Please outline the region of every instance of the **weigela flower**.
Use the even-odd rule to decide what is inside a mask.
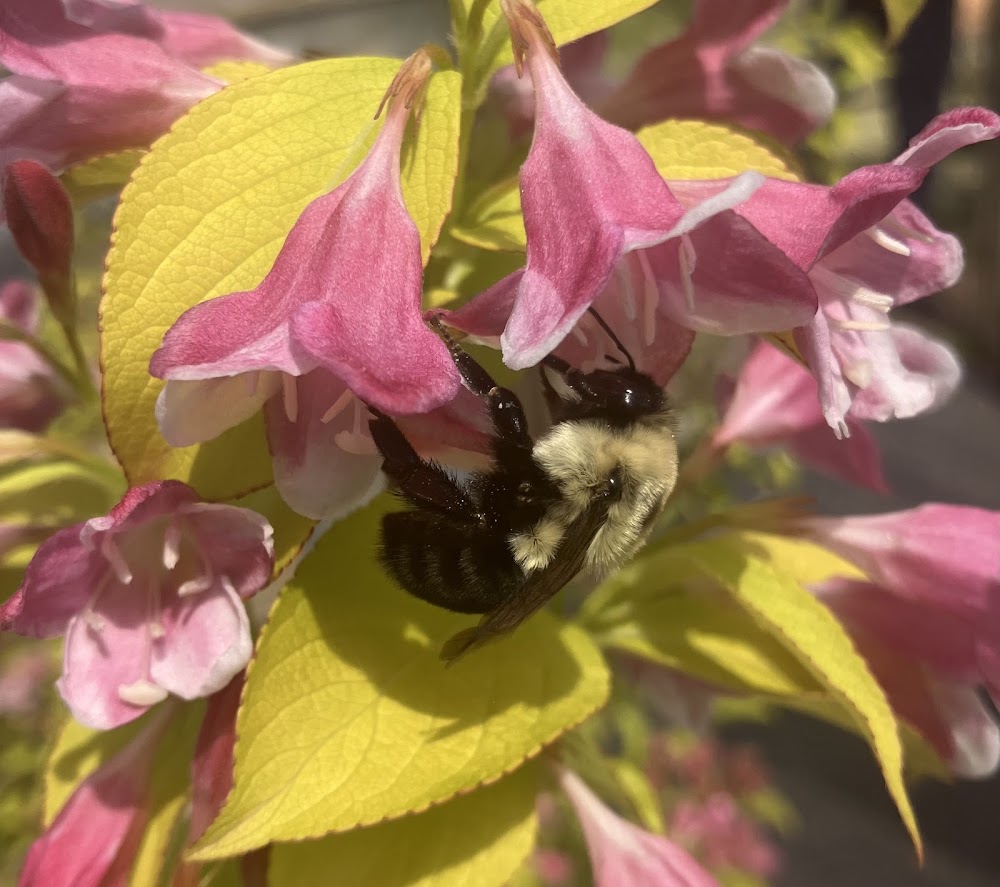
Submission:
[[[957,774],[976,778],[992,772],[1000,760],[1000,730],[977,695],[978,687],[1000,700],[1000,520],[1000,513],[970,507],[930,504],[912,510],[880,515],[837,518],[809,518],[798,522],[798,530],[861,568],[871,581],[833,579],[815,590],[847,626],[899,713],[930,740]]]
[[[104,730],[131,721],[171,693],[187,700],[210,695],[225,686],[246,664],[252,652],[250,629],[242,599],[256,593],[270,578],[273,565],[272,527],[261,517],[248,509],[201,502],[193,489],[177,481],[163,481],[132,488],[110,514],[58,531],[39,547],[16,594],[0,608],[0,628],[35,637],[66,635],[62,675],[56,686],[75,718],[87,726]]]
[[[596,887],[631,887],[636,884],[651,887],[718,887],[717,882],[684,850],[665,837],[651,833],[627,821],[605,806],[577,775],[561,767],[559,774],[560,785],[574,808],[584,832]]]
[[[255,59],[273,64],[283,59],[283,55],[247,39],[220,20],[189,14],[155,12],[138,4],[91,0],[6,0],[0,7],[0,64],[13,74],[0,82],[0,168],[15,159],[32,158],[56,172],[101,153],[147,146],[196,102],[217,91],[223,84],[195,68],[221,58]]]
[[[14,428],[36,432],[44,430],[62,410],[65,404],[62,387],[56,380],[52,367],[29,345],[19,341],[0,341],[0,428]],[[12,280],[0,285],[0,321],[24,332],[35,333],[38,321],[38,299],[33,287],[24,280]]]
[[[186,311],[166,335],[150,364],[152,375],[168,380],[156,407],[163,436],[176,447],[210,439],[263,408],[278,490],[295,510],[312,517],[341,516],[378,492],[380,459],[368,432],[366,403],[392,415],[426,413],[454,399],[461,381],[444,344],[424,323],[420,312],[422,273],[419,234],[402,198],[399,167],[400,151],[410,105],[430,74],[430,59],[420,51],[404,64],[394,84],[386,120],[367,158],[337,189],[311,202],[292,228],[270,272],[257,288],[213,299]]]
[[[633,135],[600,119],[574,94],[559,71],[551,38],[536,10],[525,0],[502,0],[510,25],[517,63],[527,67],[535,87],[537,110],[533,144],[520,173],[522,204],[527,240],[527,265],[494,286],[448,320],[458,327],[480,334],[499,317],[510,314],[500,339],[506,364],[517,370],[533,365],[560,345],[596,300],[600,314],[616,312],[604,320],[618,333],[618,320],[630,320],[646,350],[666,351],[659,335],[664,323],[685,328],[672,338],[690,343],[692,329],[728,335],[762,331],[805,322],[815,313],[815,296],[807,279],[784,254],[731,211],[733,206],[746,199],[763,179],[755,174],[742,175],[708,200],[686,211],[656,171],[652,160]]]
[[[784,446],[803,463],[830,474],[881,492],[887,491],[877,444],[863,424],[849,417],[846,423],[851,436],[839,440],[823,417],[819,402],[817,384],[811,373],[797,361],[767,342],[759,342],[745,362],[727,399],[720,424],[712,435],[711,446],[719,451],[737,442],[753,447]]]
[[[956,282],[962,270],[961,248],[955,238],[938,230],[906,197],[920,186],[931,166],[958,148],[1000,136],[1000,117],[984,108],[962,108],[938,116],[894,162],[860,168],[831,187],[767,179],[736,211],[808,273],[819,297],[820,309],[809,323],[796,330],[796,340],[818,382],[824,416],[835,432],[847,434],[846,415],[879,421],[909,417],[936,406],[951,394],[961,377],[958,362],[947,348],[914,330],[891,325],[887,315],[892,308],[940,291]],[[672,189],[691,206],[725,188],[725,182],[671,182]]]
[[[604,119],[631,130],[671,118],[705,119],[755,129],[791,145],[801,140],[831,117],[836,95],[828,78],[811,63],[755,41],[780,18],[788,5],[787,0],[746,0],[735,4],[727,0],[696,0],[690,25],[680,37],[647,50],[624,79],[617,83],[601,71],[609,44],[605,32],[590,35],[562,49],[563,72],[577,94]],[[515,77],[513,67],[498,72],[490,86],[501,99],[515,135],[527,130],[534,116],[531,86]]]
[[[104,885],[125,884],[139,848],[150,813],[149,784],[155,751],[172,715],[169,711],[158,712],[126,746],[83,780],[45,832],[30,847],[17,887],[100,887]]]

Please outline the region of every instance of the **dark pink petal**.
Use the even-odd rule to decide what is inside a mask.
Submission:
[[[110,575],[101,587],[88,589],[95,598],[93,605],[72,618],[66,632],[62,676],[57,682],[57,689],[75,719],[86,726],[96,729],[111,729],[136,719],[152,705],[166,698],[167,692],[152,685],[149,680],[149,665],[152,647],[152,640],[148,618],[148,590],[119,583]],[[131,694],[128,688],[146,689],[147,693]]]
[[[244,683],[241,672],[224,688],[209,698],[196,744],[191,770],[191,810],[188,843],[194,843],[218,814],[233,784],[233,761],[236,718]]]
[[[84,608],[93,595],[95,588],[107,573],[107,565],[98,555],[85,549],[80,543],[81,524],[57,531],[39,547],[27,568],[21,585],[16,594],[0,607],[0,630],[9,630],[24,635],[36,637],[53,637],[64,633],[74,616]]]
[[[228,684],[234,676],[245,668],[253,652],[249,622],[243,602],[227,580],[223,579],[210,589],[181,596],[175,593],[165,596],[160,617],[162,636],[153,638],[149,675],[154,683],[168,692],[185,699],[201,698],[216,693]]]
[[[294,410],[287,396],[276,395],[265,405],[265,420],[277,487],[283,499],[298,513],[315,518],[339,518],[364,505],[382,490],[384,483],[380,472],[381,460],[368,431],[368,414],[366,409],[340,380],[320,368],[306,375],[289,379],[295,390]],[[331,410],[337,411],[324,422]]]
[[[125,748],[96,770],[81,783],[43,835],[32,844],[18,882],[19,887],[106,887],[123,883],[139,844],[136,840],[147,818],[146,806],[150,767],[158,740],[168,720],[162,715],[149,723]]]
[[[642,884],[651,887],[718,887],[717,881],[680,847],[664,837],[650,833],[628,822],[606,807],[574,773],[560,767],[559,782],[574,808],[584,832],[596,887],[629,887]]]
[[[216,503],[196,503],[185,508],[180,519],[186,531],[191,534],[215,573],[224,577],[240,597],[247,597],[259,591],[271,578],[274,560],[273,529],[264,517],[251,510]]]

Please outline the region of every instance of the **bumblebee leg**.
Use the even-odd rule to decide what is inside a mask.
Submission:
[[[383,470],[395,488],[409,503],[455,519],[465,524],[483,524],[485,519],[473,502],[462,490],[451,476],[435,463],[422,459],[392,419],[375,408],[368,406],[374,418],[370,420],[369,427],[374,442],[384,459]]]
[[[530,451],[533,445],[522,405],[516,395],[508,389],[498,386],[486,370],[452,338],[438,318],[434,317],[429,322],[442,338],[467,387],[474,393],[486,401],[497,434],[507,443]]]

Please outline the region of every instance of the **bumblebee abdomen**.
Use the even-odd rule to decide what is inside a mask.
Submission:
[[[383,519],[379,560],[393,579],[407,592],[430,603],[456,612],[469,613],[487,613],[503,603],[524,581],[524,574],[514,560],[505,540],[490,532],[470,532],[469,527],[459,527],[438,515],[420,511],[403,511],[386,515]]]

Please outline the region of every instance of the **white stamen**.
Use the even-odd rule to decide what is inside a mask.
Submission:
[[[118,686],[118,695],[121,700],[129,704],[144,707],[152,706],[164,700],[168,695],[166,690],[146,679],[140,679],[131,684]]]
[[[655,318],[659,295],[652,270],[647,257],[644,251],[638,251],[638,257],[643,273],[643,307],[642,332],[644,346],[649,347],[654,343],[656,335],[656,327]],[[693,305],[693,291],[690,298]]]
[[[105,628],[105,621],[101,616],[89,609],[82,611],[81,616],[89,629],[99,633]]]
[[[326,424],[330,422],[346,409],[354,395],[350,390],[345,390],[330,408],[324,414],[321,419],[321,423]]]
[[[828,318],[829,321],[838,328],[844,331],[867,331],[876,332],[885,331],[891,329],[891,324],[887,321],[840,320],[835,318]]]
[[[623,305],[626,317],[630,322],[634,322],[637,318],[637,307],[634,289],[632,283],[632,276],[631,267],[624,262],[620,262],[616,267],[616,273],[621,283],[621,290],[623,298]]]
[[[245,375],[247,390],[247,396],[251,398],[254,397],[257,392],[260,376],[260,371],[253,371]]]
[[[163,638],[165,634],[165,630],[162,624],[158,621],[149,622],[149,633],[152,639],[159,639]]]
[[[679,261],[682,284],[688,309],[693,312],[695,308],[694,291],[692,276],[696,266],[697,257],[693,243],[688,235],[682,235],[680,239]]]
[[[282,376],[283,390],[283,394],[285,413],[287,418],[290,423],[296,423],[298,408],[297,385],[297,377],[286,374]]]
[[[180,555],[181,531],[179,527],[175,522],[171,521],[167,525],[164,536],[163,559],[164,567],[169,571],[175,568],[179,560]]]
[[[838,440],[842,440],[850,437],[849,427],[844,419],[839,419],[832,428]]]
[[[850,294],[851,300],[857,303],[874,309],[887,314],[893,306],[893,300],[891,296],[866,288],[859,287]]]
[[[177,591],[178,596],[182,598],[201,593],[210,589],[214,583],[214,577],[210,575],[202,575],[193,579],[187,580],[179,585]]]
[[[589,341],[585,333],[582,328],[584,321],[589,315],[584,314],[572,328],[571,333],[583,346],[589,345]]]
[[[909,257],[912,252],[906,243],[892,236],[888,232],[877,226],[875,226],[866,230],[866,232],[870,238],[881,247],[900,256]]]
[[[132,580],[132,573],[126,561],[115,543],[111,533],[104,535],[101,542],[101,553],[108,561],[111,565],[119,581],[123,584],[129,584]]]
[[[370,436],[354,432],[344,431],[340,431],[335,436],[335,442],[342,450],[350,454],[360,456],[375,455],[377,451],[373,441]]]

